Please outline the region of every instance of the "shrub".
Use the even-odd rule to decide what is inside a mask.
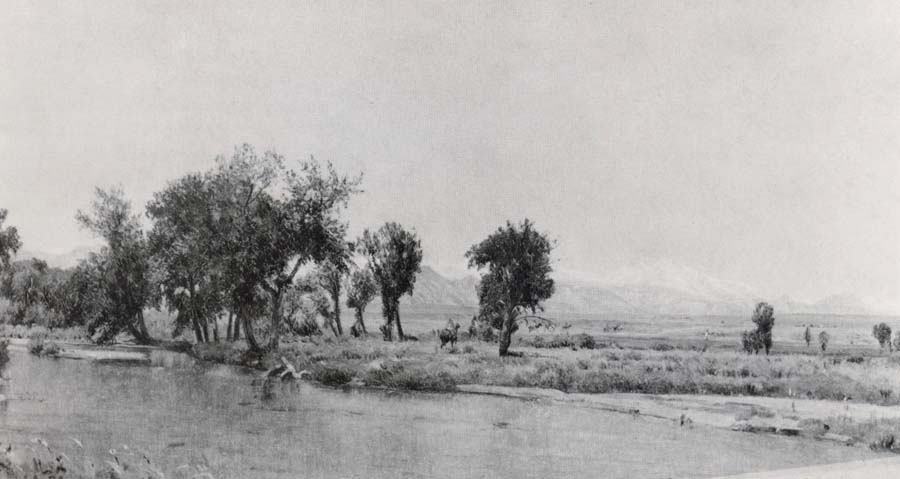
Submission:
[[[41,332],[33,332],[29,337],[28,348],[31,354],[40,355],[44,349],[44,345],[46,334]]]
[[[46,342],[44,345],[43,350],[41,354],[45,356],[57,357],[61,351],[60,347],[57,343],[53,342]]]
[[[590,335],[583,333],[574,336],[575,343],[578,348],[583,349],[594,349],[596,345],[594,338]]]
[[[456,382],[449,372],[443,370],[435,372],[422,368],[406,368],[401,364],[395,364],[386,368],[375,368],[368,371],[365,380],[366,385],[372,385],[398,389],[417,391],[452,391],[456,389]]]
[[[8,363],[10,359],[8,348],[9,341],[5,339],[0,341],[0,373]]]
[[[475,352],[475,348],[471,345],[468,344],[463,347],[463,353],[467,354],[471,354]]]
[[[656,343],[651,346],[652,350],[665,352],[666,351],[670,351],[674,349],[674,346],[671,345],[666,343]]]
[[[325,385],[332,386],[340,386],[348,383],[352,380],[354,375],[352,371],[343,368],[335,367],[325,367],[314,371],[313,378],[317,381]]]

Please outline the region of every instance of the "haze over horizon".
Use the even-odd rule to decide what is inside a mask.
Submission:
[[[900,4],[893,2],[740,2],[643,4],[628,1],[555,4],[486,2],[465,4],[281,2],[262,8],[243,2],[86,3],[13,1],[0,26],[0,208],[10,209],[8,223],[18,227],[26,250],[62,253],[95,241],[74,223],[75,210],[89,206],[95,186],[121,185],[138,210],[170,179],[212,166],[214,157],[244,142],[280,152],[291,160],[313,156],[349,173],[364,173],[364,194],[353,199],[348,216],[353,234],[390,220],[414,227],[422,238],[426,262],[443,271],[463,270],[465,250],[504,222],[528,217],[558,241],[557,270],[599,278],[644,265],[679,264],[747,285],[764,295],[814,299],[845,292],[900,311],[900,30]]]

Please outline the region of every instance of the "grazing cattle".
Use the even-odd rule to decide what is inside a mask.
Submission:
[[[458,338],[458,330],[461,326],[452,322],[452,320],[448,322],[448,326],[442,330],[438,331],[438,336],[441,342],[440,348],[442,348],[448,343],[450,343],[451,347],[454,347],[456,342]]]

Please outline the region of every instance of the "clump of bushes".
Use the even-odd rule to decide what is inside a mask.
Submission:
[[[44,344],[46,335],[38,332],[34,332],[29,336],[28,349],[30,353],[36,355],[40,355],[44,348]]]
[[[386,367],[369,369],[364,380],[367,386],[375,386],[416,391],[431,391],[444,392],[456,390],[456,381],[449,372],[442,370],[435,372],[422,367],[416,367],[408,368],[402,364],[397,363]]]
[[[60,347],[57,343],[50,341],[46,341],[47,336],[45,333],[35,332],[29,338],[28,349],[32,355],[55,357],[58,356],[61,351]]]
[[[557,348],[590,349],[594,349],[598,346],[593,336],[584,333],[572,335],[557,335],[548,337],[542,336],[535,336],[530,338],[524,337],[519,339],[520,344],[536,348],[548,348],[552,349]]]
[[[353,372],[347,369],[339,367],[323,367],[325,368],[316,369],[313,373],[313,379],[324,385],[331,386],[340,386],[348,383],[352,380],[354,375]]]
[[[0,340],[0,373],[8,363],[10,359],[8,348],[9,344],[9,341],[4,339],[5,340]]]
[[[229,342],[211,342],[209,343],[199,343],[192,345],[189,354],[200,360],[224,364],[239,365],[245,365],[242,361],[242,351]]]

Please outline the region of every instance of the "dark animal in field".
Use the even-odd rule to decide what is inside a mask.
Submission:
[[[439,331],[438,332],[438,337],[441,342],[440,348],[443,348],[449,342],[452,348],[457,341],[458,337],[458,330],[461,326],[458,324],[452,324],[452,322],[447,324],[449,326]]]
[[[411,335],[404,335],[404,340],[409,341],[418,341],[418,337]]]
[[[870,443],[870,448],[874,450],[892,450],[895,443],[895,438],[893,434],[885,434],[878,440],[874,442]]]
[[[359,338],[362,334],[361,329],[357,327],[357,324],[354,324],[350,329],[349,331],[352,337],[357,338]]]

